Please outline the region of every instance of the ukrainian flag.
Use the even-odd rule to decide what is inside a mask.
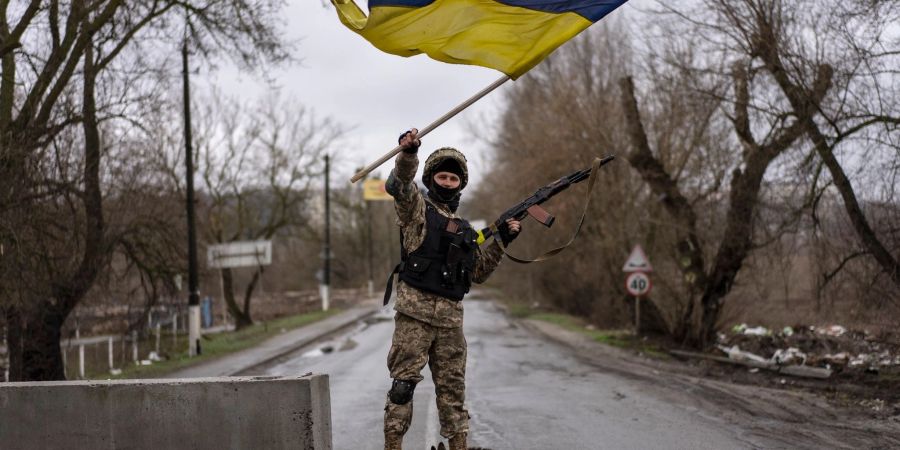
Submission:
[[[332,0],[343,23],[383,51],[402,56],[409,56],[424,53],[434,59],[449,63],[478,65],[495,69],[505,73],[514,79],[531,69],[559,46],[627,1],[623,0],[368,0],[369,17],[351,0]]]

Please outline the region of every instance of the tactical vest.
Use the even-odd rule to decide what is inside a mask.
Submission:
[[[415,251],[408,253],[401,243],[402,260],[396,270],[399,274],[399,279],[412,287],[459,302],[469,290],[471,283],[471,275],[475,267],[477,243],[477,234],[468,222],[462,219],[451,219],[440,214],[434,205],[426,201],[425,221],[426,231],[424,241]]]

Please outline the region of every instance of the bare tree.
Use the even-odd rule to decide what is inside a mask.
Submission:
[[[665,169],[654,156],[647,139],[639,113],[633,85],[630,79],[624,79],[621,84],[624,109],[634,149],[628,155],[629,162],[660,197],[668,212],[685,233],[676,246],[685,283],[699,295],[699,305],[702,309],[699,326],[691,327],[692,340],[698,345],[704,346],[714,342],[717,322],[725,296],[729,293],[739,270],[752,247],[753,227],[763,179],[767,170],[774,160],[800,137],[801,131],[797,124],[786,124],[769,133],[771,137],[761,142],[752,134],[748,117],[749,93],[747,76],[739,66],[735,69],[735,106],[734,119],[736,131],[744,148],[742,169],[735,169],[732,175],[724,237],[708,272],[697,234],[695,211]],[[829,83],[828,74],[823,74],[818,95],[824,95]],[[692,302],[681,323],[690,324],[694,311]]]
[[[751,1],[730,2],[709,0],[680,8],[660,3],[660,11],[645,11],[633,36],[645,39],[636,49],[594,30],[570,43],[512,87],[495,141],[496,166],[480,189],[478,211],[500,210],[515,198],[512,188],[538,184],[556,168],[572,166],[589,154],[623,152],[633,171],[611,170],[603,174],[602,195],[592,206],[592,223],[583,232],[581,246],[542,269],[514,269],[510,289],[525,296],[537,290],[568,311],[606,324],[621,319],[622,290],[618,272],[630,241],[641,240],[654,258],[656,287],[653,298],[670,333],[696,346],[712,344],[726,301],[740,284],[755,282],[754,252],[791,257],[771,246],[801,237],[807,215],[815,214],[831,181],[822,172],[831,170],[810,125],[838,130],[827,136],[830,152],[839,143],[848,151],[863,142],[878,149],[877,165],[844,158],[839,168],[865,174],[861,168],[874,169],[866,184],[886,202],[877,215],[880,225],[865,231],[863,215],[852,220],[858,233],[879,239],[889,255],[897,247],[896,226],[890,224],[897,165],[895,112],[897,105],[890,61],[895,56],[883,25],[890,22],[896,7],[863,3],[822,6],[815,2]],[[529,230],[515,249],[534,250],[533,237],[550,247],[553,237]],[[864,240],[863,252],[849,251],[847,256],[875,254],[876,242]],[[563,221],[576,208],[562,200],[555,207]],[[843,19],[814,21],[828,8],[842,13]],[[848,205],[848,184],[837,188]],[[890,259],[880,272],[894,276]],[[841,184],[837,169],[830,172],[835,185]],[[809,244],[793,240],[793,248]],[[523,275],[536,281],[521,283]]]
[[[490,169],[474,192],[464,193],[463,204],[466,216],[493,221],[497,215],[541,186],[575,170],[587,167],[595,156],[621,153],[618,143],[621,139],[616,96],[616,81],[632,55],[620,24],[605,22],[572,41],[508,89],[505,111],[499,119],[496,131],[486,139],[496,149]],[[493,280],[502,284],[509,294],[528,303],[547,300],[554,306],[601,323],[612,325],[627,317],[621,280],[616,272],[628,250],[629,239],[637,237],[644,222],[640,183],[623,175],[621,163],[617,161],[600,172],[588,219],[576,244],[550,262],[526,266],[505,263]],[[552,230],[526,223],[527,232],[512,246],[511,252],[522,257],[534,256],[565,241],[580,212],[587,185],[583,182],[544,206],[558,218]]]
[[[753,243],[754,209],[759,197],[759,183],[763,180],[766,169],[779,155],[792,148],[802,150],[799,140],[802,134],[810,139],[815,152],[830,172],[832,180],[842,197],[849,217],[866,251],[871,254],[896,284],[898,272],[897,259],[892,256],[869,225],[842,165],[834,155],[835,147],[878,126],[880,132],[871,133],[864,140],[869,144],[891,135],[890,125],[896,129],[897,119],[888,113],[896,108],[897,97],[889,81],[877,74],[896,60],[893,51],[875,54],[863,49],[882,48],[879,38],[884,32],[888,7],[843,9],[845,18],[856,15],[858,22],[873,28],[857,33],[850,32],[848,22],[822,23],[829,14],[820,14],[823,8],[847,8],[844,4],[824,5],[801,1],[746,0],[739,2],[709,1],[703,4],[712,16],[704,23],[702,15],[691,14],[692,20],[701,20],[700,31],[725,41],[717,50],[730,53],[734,63],[733,123],[742,147],[744,165],[733,174],[725,236],[705,279],[699,270],[693,271],[703,287],[700,301],[702,312],[697,343],[706,344],[712,341],[722,303]],[[770,129],[761,141],[751,118],[754,110],[776,118],[784,125]],[[639,152],[642,145],[635,107],[629,115],[632,126],[632,140]],[[825,136],[817,122],[819,116],[822,124],[832,130],[834,136]],[[695,259],[694,269],[703,268],[702,259]],[[633,98],[625,82],[625,96]],[[626,112],[633,102],[626,99]],[[829,33],[829,28],[836,28],[838,33]],[[686,277],[692,270],[685,266]],[[812,33],[817,39],[806,39]]]
[[[166,49],[174,49],[186,30],[210,56],[223,49],[246,64],[282,61],[287,54],[277,36],[275,15],[281,2],[273,1],[252,2],[215,0],[180,2],[163,0],[128,2],[118,0],[61,2],[37,0],[15,4],[0,1],[0,58],[3,64],[0,85],[0,244],[4,250],[0,262],[0,304],[6,317],[12,380],[62,379],[64,375],[59,347],[59,330],[74,307],[82,300],[115,252],[122,248],[130,256],[146,255],[135,239],[108,215],[105,199],[115,187],[106,173],[108,152],[119,143],[109,138],[127,130],[140,130],[139,116],[147,110],[141,106],[167,83]]]
[[[203,185],[205,219],[201,221],[208,244],[247,240],[270,240],[291,229],[308,227],[311,216],[313,183],[323,172],[322,157],[325,151],[335,145],[341,129],[328,119],[320,120],[296,101],[281,99],[275,93],[253,105],[242,104],[216,94],[203,106],[198,123],[198,169]],[[258,267],[243,292],[242,307],[235,298],[233,269],[227,268],[221,270],[225,302],[238,328],[252,324],[251,299],[264,268]]]
[[[837,13],[832,21],[806,17],[798,12],[793,18],[795,28],[810,29],[830,38],[825,42],[834,48],[824,52],[816,45],[778,34],[783,27],[785,8],[795,7],[801,12],[805,2],[789,5],[772,2],[746,0],[743,5],[721,2],[717,6],[723,13],[739,17],[746,24],[743,38],[754,50],[795,111],[807,137],[811,140],[817,155],[830,173],[832,182],[840,194],[847,214],[864,249],[879,265],[896,286],[900,287],[900,264],[870,224],[843,164],[838,159],[838,153],[842,148],[850,152],[864,145],[878,163],[895,164],[900,151],[898,144],[900,133],[900,91],[892,81],[899,61],[900,42],[881,41],[900,17],[897,5],[884,2],[849,4],[835,2],[831,5]],[[815,81],[810,72],[809,67],[817,67],[819,71],[835,72],[840,83],[828,99],[815,96]]]

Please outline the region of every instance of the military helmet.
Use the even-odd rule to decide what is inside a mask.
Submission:
[[[444,147],[436,150],[426,159],[423,170],[422,181],[426,187],[430,187],[435,173],[435,169],[447,160],[450,159],[456,162],[461,169],[459,190],[462,190],[467,185],[468,177],[467,161],[464,155],[453,147]]]

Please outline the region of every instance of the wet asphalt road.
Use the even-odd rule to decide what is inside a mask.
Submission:
[[[646,384],[583,363],[566,347],[547,341],[542,337],[514,324],[493,303],[486,301],[466,301],[465,330],[468,342],[467,405],[471,414],[469,445],[493,450],[514,449],[712,449],[753,448],[752,444],[741,439],[742,433],[717,418],[715,413],[671,403],[651,393]],[[385,363],[393,327],[391,316],[385,313],[382,320],[372,320],[345,335],[291,355],[256,372],[271,375],[294,375],[310,372],[327,373],[330,378],[334,448],[340,450],[383,449],[382,425],[384,400],[391,381]],[[413,424],[404,441],[404,449],[429,449],[440,437],[433,387],[427,365],[423,373],[425,379],[415,390]]]

